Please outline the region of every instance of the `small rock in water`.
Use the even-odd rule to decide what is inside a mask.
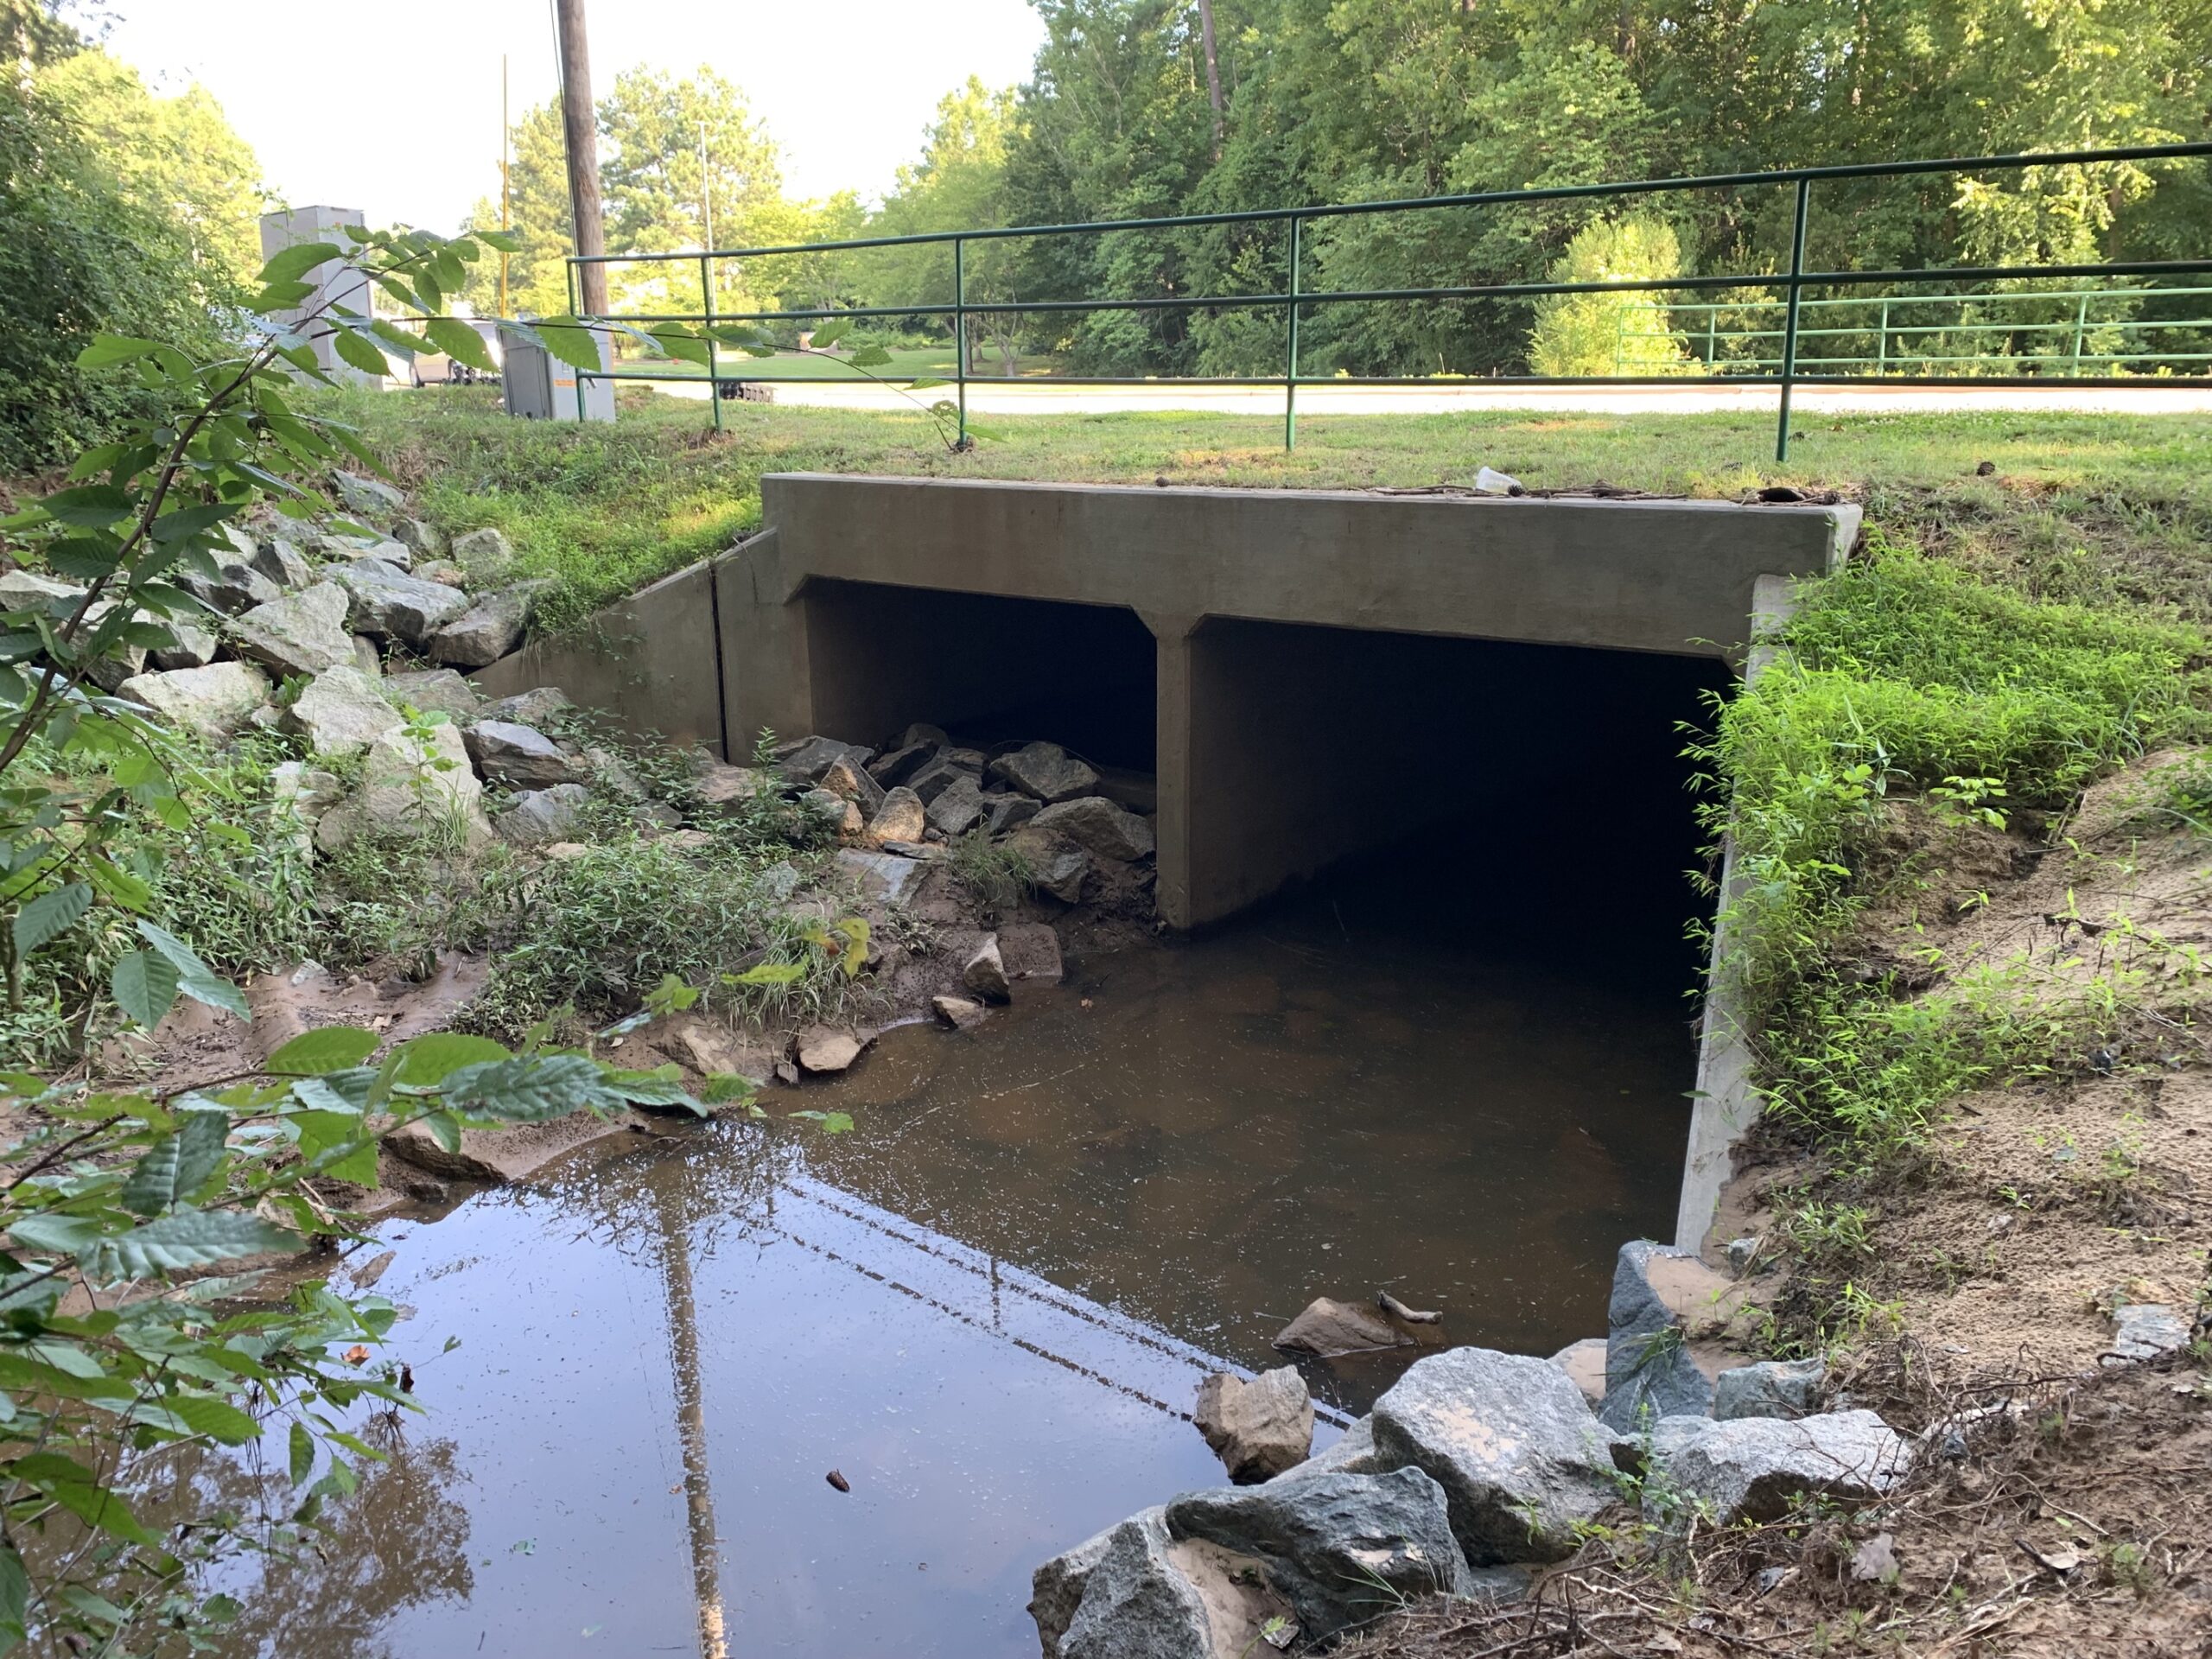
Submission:
[[[1295,1368],[1284,1366],[1259,1375],[1248,1382],[1227,1371],[1209,1376],[1199,1385],[1193,1421],[1235,1482],[1243,1485],[1265,1481],[1305,1461],[1310,1453],[1314,1417],[1309,1390]]]
[[[1004,1003],[1011,1000],[1011,988],[996,935],[987,936],[963,967],[963,984],[984,1001]]]
[[[1389,1316],[1402,1324],[1419,1325],[1434,1325],[1441,1322],[1442,1312],[1434,1310],[1414,1310],[1385,1291],[1377,1294],[1377,1306]]]
[[[1322,1296],[1313,1301],[1272,1339],[1271,1345],[1283,1351],[1303,1352],[1323,1357],[1413,1345],[1412,1340],[1374,1308]]]
[[[797,1057],[800,1068],[810,1074],[833,1074],[848,1069],[860,1055],[863,1045],[852,1033],[819,1024],[805,1031],[798,1040]]]
[[[988,1016],[989,1009],[982,1002],[948,995],[939,995],[931,999],[932,1012],[942,1024],[957,1030],[968,1030]]]

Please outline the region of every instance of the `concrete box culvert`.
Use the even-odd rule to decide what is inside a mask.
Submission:
[[[1759,610],[1777,605],[1791,581],[1830,571],[1857,539],[1857,506],[1421,496],[785,474],[763,479],[763,531],[734,549],[612,607],[582,643],[539,642],[479,677],[492,694],[553,682],[641,728],[743,756],[761,728],[874,743],[910,721],[1034,720],[1024,732],[1101,750],[1100,760],[1157,771],[1158,906],[1169,925],[1185,929],[1222,918],[1366,842],[1419,826],[1352,806],[1481,727],[1464,682],[1480,679],[1441,642],[1484,641],[1699,659],[1743,668]],[[1754,1107],[1723,997],[1709,1003],[1680,1238],[1701,1240],[1727,1155]],[[1647,696],[1630,676],[1616,695]],[[1150,709],[1150,742],[1133,731]]]

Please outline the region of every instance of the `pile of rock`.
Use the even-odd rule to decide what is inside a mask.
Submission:
[[[448,550],[441,533],[422,519],[399,517],[405,497],[382,481],[340,472],[335,492],[354,518],[391,528],[366,537],[287,520],[260,526],[224,525],[213,570],[181,569],[175,581],[202,609],[162,621],[173,641],[167,646],[121,645],[92,667],[94,682],[208,741],[223,741],[249,726],[276,723],[276,687],[287,678],[312,678],[344,665],[372,680],[382,674],[387,654],[464,671],[486,665],[520,647],[537,584],[511,581],[512,552],[498,530],[470,531]],[[0,610],[46,609],[82,599],[84,587],[24,571],[0,575]]]
[[[801,810],[849,846],[910,851],[979,833],[1020,853],[1037,890],[1067,906],[1079,904],[1103,886],[1144,879],[1141,868],[1156,851],[1154,829],[1148,817],[1110,796],[1099,772],[1057,744],[1039,741],[977,749],[957,746],[938,727],[912,724],[880,750],[817,734],[787,742],[775,751],[778,785],[798,791]]]
[[[1334,1446],[1255,1485],[1191,1492],[1135,1516],[1038,1568],[1031,1608],[1048,1659],[1098,1659],[1130,1653],[1190,1659],[1321,1643],[1375,1614],[1376,1596],[1518,1599],[1543,1568],[1573,1552],[1580,1526],[1631,1498],[1660,1525],[1777,1519],[1805,1497],[1866,1504],[1892,1492],[1910,1469],[1914,1449],[1872,1410],[1819,1410],[1824,1377],[1818,1363],[1731,1364],[1723,1342],[1743,1300],[1733,1282],[1688,1254],[1637,1240],[1619,1253],[1606,1339],[1578,1344],[1548,1360],[1463,1346],[1419,1359]],[[1237,1478],[1251,1479],[1282,1460],[1298,1437],[1295,1374],[1284,1370],[1250,1381],[1208,1379],[1197,1421]]]

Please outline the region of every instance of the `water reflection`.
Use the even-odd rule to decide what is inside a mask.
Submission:
[[[1075,983],[966,1035],[906,1028],[808,1103],[851,1111],[855,1131],[836,1138],[801,1125],[714,1124],[595,1148],[548,1185],[482,1195],[437,1225],[396,1227],[381,1290],[414,1310],[395,1340],[433,1414],[410,1424],[312,1559],[266,1573],[226,1650],[242,1658],[764,1652],[817,1659],[1028,1659],[1036,1639],[1023,1609],[1038,1560],[1220,1470],[1183,1415],[1206,1370],[1277,1363],[1266,1338],[1313,1294],[1365,1297],[1382,1287],[1446,1312],[1450,1338],[1537,1352],[1602,1329],[1607,1262],[1619,1238],[1667,1224],[1686,1120],[1690,1046],[1673,977],[1619,946],[1567,964],[1402,913],[1342,887],[1195,944],[1091,963]],[[1406,1363],[1391,1355],[1316,1370],[1317,1382],[1357,1409]],[[238,1503],[283,1502],[283,1479],[236,1465]]]

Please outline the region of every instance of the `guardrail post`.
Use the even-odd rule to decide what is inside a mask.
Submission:
[[[2085,290],[2079,298],[2073,336],[2071,359],[2071,376],[2077,378],[2080,375],[2086,317],[2090,295]]]
[[[1714,372],[1717,360],[1717,342],[1716,339],[1718,305],[1707,305],[1707,350],[1706,359],[1709,376]]]
[[[1287,453],[1295,449],[1295,397],[1298,366],[1300,271],[1301,240],[1301,220],[1294,215],[1288,220],[1289,236],[1286,372],[1286,399],[1285,438]]]
[[[1890,301],[1886,296],[1881,301],[1877,363],[1878,377],[1885,372],[1887,337],[1890,312]]]
[[[953,240],[954,271],[954,314],[956,358],[956,376],[958,405],[957,446],[964,451],[968,442],[968,405],[967,402],[968,340],[965,325],[964,272],[964,238],[957,237]]]
[[[702,252],[701,258],[702,309],[707,339],[709,400],[713,429],[718,434],[723,429],[714,329],[715,316],[709,256]]]
[[[1793,383],[1795,375],[1809,198],[1810,179],[1802,177],[1797,181],[1782,369],[1777,448],[1777,464],[1788,461]]]

